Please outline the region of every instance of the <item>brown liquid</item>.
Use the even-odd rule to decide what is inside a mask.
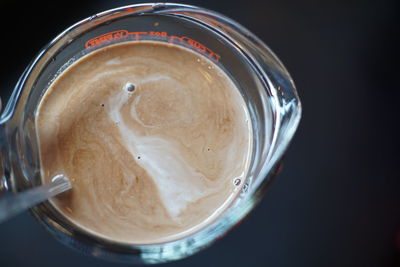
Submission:
[[[245,104],[236,87],[226,74],[208,59],[187,49],[165,43],[142,41],[109,46],[89,54],[68,67],[51,85],[43,97],[38,109],[36,124],[38,132],[43,178],[48,182],[54,174],[64,173],[72,180],[73,190],[52,200],[52,204],[67,218],[80,228],[107,239],[135,244],[146,244],[171,240],[190,234],[215,219],[237,195],[243,182],[238,187],[233,181],[238,178],[243,181],[246,175],[251,147],[251,125]]]

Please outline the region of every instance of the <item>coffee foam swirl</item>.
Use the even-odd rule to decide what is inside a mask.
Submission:
[[[216,190],[210,190],[206,184],[206,177],[202,174],[194,169],[182,156],[178,148],[172,143],[158,136],[141,136],[124,121],[121,112],[123,105],[126,105],[132,94],[124,90],[120,91],[108,101],[110,107],[109,114],[113,122],[116,123],[126,146],[126,147],[136,161],[152,178],[158,188],[160,195],[165,207],[173,218],[177,217],[183,209],[185,209],[188,203],[194,202],[208,194],[212,193]],[[136,107],[141,105],[142,94],[133,101],[131,109],[130,118],[138,122],[145,127],[164,127],[168,125],[180,123],[186,119],[180,117],[187,117],[187,110],[179,110],[170,115],[162,115],[169,118],[165,121],[151,117],[148,121],[153,122],[148,124],[142,121],[137,114]],[[162,82],[171,78],[163,76],[153,76],[136,85],[137,86],[144,85],[149,82]],[[157,86],[152,94],[156,99],[157,90]],[[167,94],[179,94],[179,92],[174,92],[174,86],[173,90]],[[174,99],[174,103],[181,104]],[[152,96],[144,96],[150,98]],[[183,103],[187,103],[184,99]]]

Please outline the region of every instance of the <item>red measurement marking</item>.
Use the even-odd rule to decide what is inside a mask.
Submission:
[[[90,48],[104,43],[113,41],[124,38],[128,35],[128,31],[124,30],[117,30],[119,31],[115,31],[103,34],[93,38],[89,40],[85,43],[85,48]]]
[[[140,39],[140,35],[145,35],[148,33],[146,32],[130,32],[127,34],[131,35],[135,35],[135,39],[138,40]]]
[[[153,31],[141,32],[129,32],[126,30],[118,30],[120,31],[115,31],[108,33],[100,35],[89,40],[85,43],[85,48],[91,48],[101,44],[110,42],[125,38],[129,35],[133,35],[136,40],[140,40],[142,35],[148,35],[162,38],[166,40],[171,43],[176,43],[189,46],[207,56],[213,60],[217,62],[220,60],[220,55],[212,51],[212,50],[201,43],[186,36],[180,36],[170,35],[166,32]]]
[[[187,44],[196,50],[206,55],[212,59],[217,62],[220,60],[220,55],[212,51],[212,50],[201,43],[190,38],[185,36],[180,37],[176,36],[171,36],[169,40],[169,42],[175,42],[173,41],[179,40],[180,43],[185,43]]]
[[[168,36],[167,32],[159,32],[155,31],[151,31],[147,33],[149,33],[149,35],[155,36],[166,37]]]

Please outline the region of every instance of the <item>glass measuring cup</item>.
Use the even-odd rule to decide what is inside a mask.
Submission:
[[[254,136],[252,160],[249,173],[243,184],[241,195],[214,221],[202,229],[181,239],[164,243],[147,245],[137,244],[124,244],[102,239],[77,227],[60,214],[48,201],[31,209],[33,215],[60,241],[85,253],[109,260],[152,263],[178,259],[192,254],[217,240],[249,213],[261,197],[270,180],[272,171],[286,149],[298,125],[301,112],[300,102],[290,75],[270,50],[256,37],[237,23],[215,12],[196,7],[177,4],[141,4],[119,8],[101,13],[77,23],[62,33],[46,46],[30,64],[22,75],[0,119],[1,178],[0,191],[5,192],[9,191],[18,192],[42,184],[35,124],[36,109],[44,93],[55,78],[79,58],[98,49],[115,43],[139,40],[148,40],[172,43],[186,47],[212,60],[230,76],[239,88],[251,115]]]

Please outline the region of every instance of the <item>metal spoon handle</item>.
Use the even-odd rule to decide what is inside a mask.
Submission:
[[[40,186],[32,188],[17,194],[11,195],[6,195],[0,199],[0,223],[24,211],[29,208],[38,204],[48,199],[68,190],[72,188],[72,186],[68,178],[62,174],[54,176],[50,183],[44,184]]]

